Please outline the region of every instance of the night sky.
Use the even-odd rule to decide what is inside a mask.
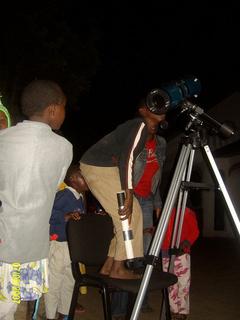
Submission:
[[[215,5],[201,1],[149,1],[141,5],[114,1],[110,5],[105,2],[93,3],[78,2],[78,4],[69,1],[61,6],[53,0],[51,6],[28,8],[19,8],[6,19],[7,27],[2,28],[3,38],[3,52],[0,56],[1,69],[3,64],[5,69],[12,70],[12,76],[8,70],[8,77],[2,78],[9,81],[8,94],[11,91],[15,70],[7,52],[9,33],[11,34],[12,59],[21,52],[21,58],[36,46],[35,54],[36,60],[31,62],[31,68],[27,65],[18,74],[19,84],[24,84],[33,77],[46,77],[41,66],[41,73],[33,64],[39,64],[39,55],[43,61],[43,50],[37,55],[39,40],[34,42],[34,36],[28,37],[27,30],[21,40],[14,38],[14,34],[22,24],[22,12],[42,17],[34,27],[43,39],[43,33],[53,34],[56,39],[59,34],[57,30],[64,23],[63,29],[67,27],[69,32],[67,37],[63,36],[63,47],[53,41],[52,47],[47,56],[51,58],[52,50],[56,56],[54,68],[49,76],[60,82],[70,98],[66,121],[62,128],[63,133],[74,145],[75,157],[79,157],[85,149],[116,126],[134,115],[137,99],[150,89],[159,87],[163,84],[192,75],[200,79],[203,88],[198,101],[201,107],[206,110],[239,89],[239,61],[240,53],[238,48],[240,25],[238,3],[229,1],[222,5]],[[87,90],[82,90],[75,79],[84,78],[82,86],[86,86]],[[80,53],[92,44],[91,55]],[[170,120],[170,129],[174,131],[175,122]],[[70,43],[69,34],[75,37]],[[61,72],[57,68],[58,58]],[[61,59],[56,55],[61,52]],[[45,32],[41,29],[45,24]],[[96,52],[97,60],[92,52]],[[78,66],[73,64],[78,60]],[[53,70],[57,70],[55,77]],[[73,70],[70,76],[69,69]],[[45,69],[51,70],[51,66]],[[87,66],[85,71],[83,65]]]

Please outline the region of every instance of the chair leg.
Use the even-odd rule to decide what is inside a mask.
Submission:
[[[73,320],[74,318],[75,309],[77,304],[79,292],[80,285],[76,282],[75,281],[74,289],[73,291],[71,303],[68,316],[68,320]]]
[[[160,320],[171,320],[171,315],[169,301],[168,292],[168,288],[164,288],[163,290],[162,288],[162,302],[160,314]]]
[[[104,315],[104,319],[107,320],[112,320],[111,304],[110,299],[110,294],[108,288],[105,286],[103,286],[102,289],[102,299]]]
[[[136,294],[132,292],[128,292],[128,303],[126,316],[126,320],[129,320],[131,317],[132,312],[134,307],[137,295],[138,294]]]

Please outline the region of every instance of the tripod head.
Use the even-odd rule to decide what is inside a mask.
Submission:
[[[194,130],[199,130],[199,128],[204,127],[208,129],[211,129],[214,133],[219,134],[224,138],[228,138],[234,135],[234,132],[230,127],[223,123],[223,124],[214,119],[204,112],[204,110],[195,104],[187,100],[184,100],[181,105],[181,109],[182,109],[181,113],[187,113],[190,119],[188,123],[185,128],[185,131]]]

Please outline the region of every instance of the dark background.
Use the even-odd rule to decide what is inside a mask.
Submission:
[[[48,78],[59,82],[68,96],[67,116],[62,129],[63,134],[73,143],[75,158],[77,160],[85,149],[116,126],[134,115],[137,99],[153,88],[159,87],[163,84],[192,75],[200,79],[202,86],[202,90],[198,100],[199,105],[206,111],[239,88],[239,10],[237,2],[228,1],[221,5],[216,5],[202,1],[149,1],[145,4],[117,2],[110,3],[104,2],[62,2],[53,1],[29,6],[22,4],[2,11],[1,28],[0,73],[0,90],[3,96],[2,100],[10,110],[16,122],[22,118],[19,108],[19,96],[23,87],[34,78]],[[177,116],[169,119],[169,129],[164,133],[167,139],[178,131]]]

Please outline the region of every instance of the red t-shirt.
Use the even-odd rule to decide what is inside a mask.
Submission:
[[[195,242],[199,235],[199,230],[195,211],[187,207],[185,209],[185,213],[183,222],[181,235],[180,242],[187,240],[189,241],[191,245]],[[165,250],[169,249],[171,246],[171,241],[174,224],[176,211],[176,208],[173,208],[167,230],[166,231],[165,237],[162,244],[162,249]]]
[[[145,146],[147,150],[147,158],[146,165],[144,171],[144,172],[138,183],[134,189],[134,192],[138,195],[142,197],[147,197],[150,195],[151,191],[152,179],[155,174],[159,168],[159,164],[158,164],[155,152],[156,148],[156,140],[154,139],[146,142]]]

